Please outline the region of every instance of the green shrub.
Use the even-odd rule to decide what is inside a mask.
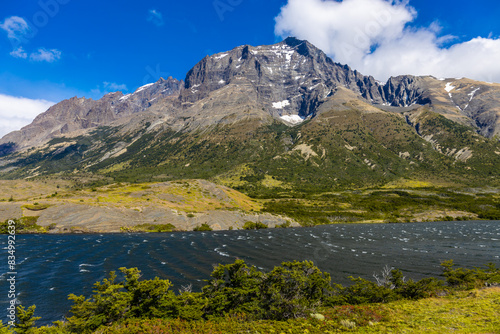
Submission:
[[[277,225],[276,226],[275,228],[288,228],[292,225],[291,224],[288,220],[287,222]]]
[[[252,230],[265,229],[269,227],[265,224],[260,222],[254,222],[248,221],[244,223],[243,228],[243,229],[248,230]]]
[[[213,231],[213,230],[207,223],[203,223],[203,224],[194,228],[193,231]]]
[[[172,307],[172,301],[175,297],[174,293],[168,289],[171,287],[170,281],[157,279],[139,281],[140,275],[140,271],[136,268],[129,269],[123,268],[119,268],[125,277],[124,281],[116,281],[117,276],[115,272],[111,272],[108,278],[94,284],[94,293],[91,297],[87,299],[83,296],[77,296],[72,294],[68,297],[74,303],[70,310],[72,316],[67,319],[68,328],[71,332],[82,333],[89,333],[104,325],[106,326],[121,320],[133,317],[151,318],[158,317],[166,317],[175,314],[175,307]]]
[[[266,274],[259,271],[254,267],[248,267],[243,260],[236,260],[234,264],[220,265],[216,267],[203,291],[208,301],[205,311],[208,316],[222,316],[226,314],[243,313],[248,314],[252,319],[284,320],[292,318],[305,317],[316,311],[330,288],[330,275],[322,272],[310,262],[286,262]]]
[[[35,304],[31,306],[26,309],[21,305],[16,308],[16,320],[14,328],[15,328],[15,332],[19,334],[30,333],[33,331],[36,320],[40,320],[40,317],[34,317],[34,313],[36,308]]]
[[[57,322],[55,327],[34,328],[34,306],[27,309],[18,308],[18,321],[15,328],[18,333],[128,333],[222,333],[269,332],[317,333],[369,325],[383,320],[386,316],[381,305],[373,306],[367,304],[388,302],[403,299],[419,299],[434,295],[443,290],[443,282],[433,278],[426,278],[419,281],[407,280],[401,271],[385,266],[381,276],[374,275],[376,282],[351,277],[353,284],[346,287],[330,283],[330,274],[322,272],[311,262],[285,262],[268,272],[262,272],[240,260],[233,263],[215,267],[202,292],[191,292],[191,286],[183,287],[178,296],[171,291],[171,282],[162,279],[140,280],[140,271],[136,268],[119,268],[123,277],[120,281],[115,272],[111,272],[108,278],[94,284],[93,296],[89,297],[70,295],[73,304],[66,322]],[[487,283],[494,284],[500,282],[500,270],[492,262],[483,269],[453,268],[453,261],[447,261],[442,264],[449,289],[462,289]],[[311,315],[319,312],[329,321],[311,320]]]
[[[47,229],[37,224],[39,216],[28,216],[26,217],[22,217],[18,219],[11,219],[15,222],[16,232],[20,234],[27,233],[45,233]],[[8,234],[8,224],[9,220],[7,220],[0,224],[0,234]]]
[[[497,268],[495,264],[490,263],[486,266],[486,270],[479,268],[472,269],[454,268],[454,261],[452,260],[441,262],[443,269],[443,275],[446,279],[446,283],[452,288],[469,290],[487,285],[496,285],[500,283],[500,268]]]

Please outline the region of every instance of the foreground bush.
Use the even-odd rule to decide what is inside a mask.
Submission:
[[[237,259],[233,264],[216,266],[201,293],[195,293],[188,287],[176,294],[172,290],[170,281],[157,278],[150,280],[140,280],[140,271],[136,268],[120,268],[120,280],[115,272],[111,272],[108,278],[94,284],[93,295],[88,298],[71,294],[68,298],[74,302],[70,310],[71,316],[64,322],[56,322],[55,326],[34,328],[34,323],[38,318],[34,316],[35,306],[28,308],[18,307],[18,320],[15,329],[18,333],[155,333],[233,333],[248,332],[325,333],[343,328],[352,330],[360,325],[367,326],[382,321],[386,316],[380,304],[406,300],[416,300],[485,285],[490,286],[500,283],[500,269],[491,263],[484,269],[477,268],[473,269],[454,268],[452,261],[442,262],[444,281],[428,278],[417,281],[405,278],[401,271],[387,267],[382,272],[381,276],[375,275],[375,282],[359,278],[352,278],[353,285],[345,287],[330,282],[330,275],[321,271],[311,262],[286,262],[269,272],[262,272]],[[0,333],[9,333],[8,329],[0,325]]]
[[[260,319],[284,320],[293,318],[304,317],[311,313],[315,312],[330,289],[330,275],[322,272],[310,261],[298,262],[286,262],[266,274],[258,271],[253,267],[249,268],[242,260],[237,260],[234,264],[226,265],[218,265],[212,274],[212,278],[202,290],[208,301],[205,311],[206,315],[215,316],[221,316],[226,314],[241,313],[250,314],[253,319]]]

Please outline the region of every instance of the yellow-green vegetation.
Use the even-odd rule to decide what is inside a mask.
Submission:
[[[40,181],[0,181],[3,187],[0,187],[0,198],[5,197],[4,201],[20,203],[20,207],[33,211],[43,210],[56,203],[85,203],[91,205],[103,206],[108,205],[133,208],[138,207],[155,205],[161,207],[187,212],[198,212],[222,209],[227,210],[260,211],[262,204],[233,189],[200,180],[187,180],[159,183],[140,183],[136,184],[124,183],[114,183],[109,185],[89,187],[82,189],[76,189],[68,187],[62,188],[46,185]],[[41,198],[45,199],[43,203],[36,202]]]
[[[235,187],[242,186],[248,183],[244,178],[250,176],[254,174],[254,171],[247,164],[243,164],[238,166],[233,169],[214,178],[217,183],[222,184],[229,187]]]
[[[384,189],[405,189],[424,188],[428,188],[436,186],[438,184],[434,184],[428,181],[414,180],[402,178],[395,181],[389,183],[381,187]]]
[[[258,203],[247,196],[232,189],[218,186],[208,182],[196,180],[184,180],[164,183],[143,183],[135,184],[121,183],[113,184],[101,187],[96,187],[78,192],[74,193],[72,197],[65,200],[72,202],[77,202],[83,199],[88,200],[95,205],[116,205],[128,207],[154,206],[161,207],[187,212],[199,212],[222,209],[227,210],[232,210],[237,209],[245,211],[259,211],[261,207]]]
[[[500,287],[486,289],[463,292],[457,292],[445,297],[425,299],[413,302],[401,301],[390,303],[382,308],[388,315],[386,321],[379,322],[374,326],[359,329],[359,333],[374,333],[381,332],[404,333],[500,333]]]
[[[46,209],[50,207],[50,205],[48,204],[41,204],[36,202],[33,204],[26,204],[21,207],[31,211],[41,211]]]
[[[276,214],[289,216],[305,226],[338,223],[383,222],[398,223],[432,221],[461,221],[481,219],[492,220],[500,220],[500,195],[497,190],[480,189],[442,188],[428,187],[430,188],[411,188],[367,189],[313,194],[309,195],[305,194],[300,198],[277,198],[264,201],[264,211]]]
[[[500,322],[500,269],[491,263],[484,269],[454,268],[452,260],[443,263],[445,282],[430,277],[417,281],[404,279],[402,271],[385,269],[375,283],[359,278],[352,278],[353,284],[346,287],[331,283],[329,274],[321,271],[310,262],[286,262],[267,273],[261,272],[254,267],[249,267],[241,260],[236,260],[233,264],[217,265],[202,292],[193,292],[185,289],[176,294],[172,291],[172,282],[157,278],[150,280],[140,280],[141,274],[137,268],[120,268],[122,280],[112,271],[107,278],[94,284],[94,294],[89,298],[72,294],[68,297],[74,303],[65,321],[56,321],[54,325],[36,328],[35,305],[26,309],[22,306],[18,306],[15,330],[19,333],[121,333],[125,334],[154,333],[225,333],[229,334],[252,333],[344,333],[499,333]],[[498,286],[485,289],[476,287],[493,284]],[[9,329],[0,327],[0,333],[10,333]]]
[[[37,224],[38,216],[29,216],[27,217],[23,217],[19,219],[12,219],[15,223],[15,230],[17,234],[30,233],[46,233],[50,227],[43,227]],[[0,223],[0,234],[7,234],[9,230],[8,231],[9,221],[11,220],[6,220],[2,223]]]
[[[104,174],[111,173],[118,171],[120,171],[129,167],[130,163],[126,162],[122,162],[114,165],[112,165],[106,168],[101,170],[100,172]]]
[[[232,188],[245,187],[253,183],[253,182],[257,182],[261,186],[265,188],[279,188],[281,192],[282,190],[292,189],[291,185],[279,180],[277,178],[270,175],[258,175],[254,169],[250,168],[247,164],[243,164],[226,173],[222,174],[218,176],[214,177],[215,182]]]
[[[139,232],[156,233],[167,232],[171,232],[175,230],[176,228],[174,225],[170,224],[149,224],[145,223],[147,224],[142,224],[134,226],[128,227],[122,227],[121,230],[123,232],[135,233]]]
[[[21,180],[0,180],[0,202],[5,201],[24,201],[32,199],[41,199],[71,187],[72,183],[66,180],[58,179],[49,179],[45,180],[35,180],[31,181]]]

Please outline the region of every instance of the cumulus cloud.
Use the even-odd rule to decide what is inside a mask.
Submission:
[[[156,10],[156,9],[152,9],[148,11],[148,14],[147,21],[150,22],[159,27],[160,26],[164,25],[163,17],[162,13]]]
[[[121,91],[121,92],[128,91],[126,84],[118,84],[114,82],[103,82],[103,86],[99,85],[94,89],[91,90],[91,92],[95,98],[100,98],[104,95],[110,93]]]
[[[120,84],[107,82],[103,82],[105,90],[118,91],[126,91],[128,90],[126,84]]]
[[[55,49],[46,50],[45,48],[40,48],[35,52],[33,52],[30,56],[30,60],[38,62],[44,62],[42,61],[49,62],[53,62],[59,60],[61,57],[61,53],[59,50]]]
[[[0,94],[0,138],[9,132],[21,129],[24,126],[30,124],[37,115],[45,111],[56,103],[39,99],[37,100]]]
[[[10,55],[16,58],[20,58],[25,59],[27,58],[27,54],[23,47],[22,46],[17,48],[11,52],[10,51]]]
[[[21,40],[24,36],[30,32],[30,28],[27,22],[23,18],[16,16],[12,16],[7,18],[0,24],[0,28],[6,31],[9,39],[14,40]]]
[[[435,23],[427,27],[417,28],[410,26],[417,16],[417,11],[404,0],[343,0],[342,2],[330,0],[288,0],[287,4],[281,8],[280,14],[276,17],[275,34],[282,37],[293,36],[302,39],[306,39],[320,48],[338,62],[347,64],[365,74],[371,75],[380,80],[385,80],[392,76],[404,74],[423,75],[433,75],[439,77],[467,77],[479,80],[500,82],[500,39],[478,37],[469,41],[453,43],[454,36],[440,36],[440,26]]]

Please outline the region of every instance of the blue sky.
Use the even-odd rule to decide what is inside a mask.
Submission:
[[[336,60],[382,80],[393,74],[425,74],[466,76],[481,80],[500,82],[500,67],[490,70],[486,67],[500,59],[500,48],[498,38],[500,34],[500,3],[496,1],[411,0],[405,3],[384,0],[253,0],[129,1],[63,0],[3,0],[0,4],[0,122],[17,127],[24,121],[7,119],[8,105],[2,104],[2,98],[15,97],[33,100],[42,106],[78,95],[96,99],[108,92],[119,90],[129,93],[144,84],[155,81],[161,76],[183,79],[188,70],[206,55],[224,51],[245,44],[255,45],[272,44],[289,35],[310,40]],[[421,60],[430,54],[434,58],[443,58],[449,66],[429,61],[432,65],[423,65]],[[482,58],[472,58],[477,52],[488,58],[484,66],[466,65],[469,59],[475,63],[482,63]],[[393,65],[411,48],[410,60],[399,66]],[[389,19],[382,14],[377,17],[373,13],[379,11],[383,13],[387,8],[394,9]],[[34,110],[21,117],[25,122],[39,112]],[[369,17],[356,23],[356,17]],[[0,124],[0,136],[6,131]],[[388,54],[395,54],[396,59],[389,59]],[[365,31],[356,36],[356,31]],[[342,45],[345,52],[339,53]]]

